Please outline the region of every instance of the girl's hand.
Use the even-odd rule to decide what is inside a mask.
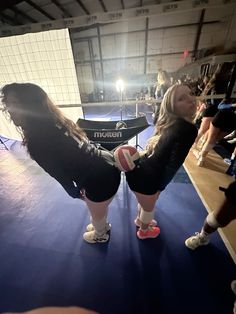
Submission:
[[[83,189],[84,190],[80,190],[80,199],[84,201],[85,201],[85,190]]]

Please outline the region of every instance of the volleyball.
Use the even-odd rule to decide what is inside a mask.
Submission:
[[[116,123],[116,128],[115,126],[116,130],[122,129],[126,129],[127,128],[127,124],[123,121],[120,121]]]
[[[115,164],[118,169],[122,171],[126,172],[130,171],[134,169],[136,165],[135,166],[135,161],[139,159],[140,156],[139,153],[135,147],[128,145],[122,145],[115,150],[114,154]]]

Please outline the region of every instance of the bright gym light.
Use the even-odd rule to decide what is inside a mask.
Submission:
[[[122,93],[124,92],[125,85],[123,80],[122,79],[118,79],[116,82],[116,88],[117,92]]]

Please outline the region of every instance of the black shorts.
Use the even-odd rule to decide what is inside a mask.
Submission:
[[[216,104],[212,105],[208,105],[208,106],[202,113],[202,117],[214,117],[217,113],[219,111],[218,109],[218,105],[214,105]]]
[[[236,126],[236,111],[234,111],[230,109],[225,109],[227,110],[219,110],[219,111],[214,118],[212,122],[213,126],[220,129],[220,130],[225,132],[230,133],[235,130]]]
[[[233,204],[236,205],[236,181],[235,181],[229,185],[225,192],[225,195],[228,200]]]
[[[136,167],[133,171],[127,172],[125,173],[127,182],[129,187],[132,191],[147,195],[152,195],[156,193],[156,192],[160,190],[157,181],[157,176],[155,175],[155,171],[150,171],[141,167],[140,168]]]
[[[89,170],[89,175],[84,182],[83,187],[85,190],[86,197],[90,200],[94,202],[100,202],[105,201],[109,199],[116,194],[119,187],[121,177],[120,172],[113,164],[112,156],[109,162],[109,156],[102,160],[102,157],[100,163],[95,165],[97,166]]]

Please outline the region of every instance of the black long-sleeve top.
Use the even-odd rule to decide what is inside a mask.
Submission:
[[[161,136],[157,144],[154,149],[154,152],[149,156],[143,156],[140,160],[138,167],[133,171],[126,173],[127,181],[131,189],[132,190],[144,194],[148,194],[148,195],[164,190],[167,185],[172,179],[179,168],[183,163],[197,135],[197,128],[191,123],[182,118],[178,118],[175,123],[168,128]]]
[[[75,197],[80,197],[80,188],[84,188],[92,175],[94,175],[98,169],[105,169],[105,167],[110,167],[109,160],[106,160],[106,157],[101,158],[102,152],[93,145],[88,142],[90,141],[82,141],[75,137],[69,135],[62,129],[55,126],[55,127],[42,128],[41,132],[36,136],[29,140],[28,146],[28,150],[32,158],[48,173],[60,183],[70,196]]]

